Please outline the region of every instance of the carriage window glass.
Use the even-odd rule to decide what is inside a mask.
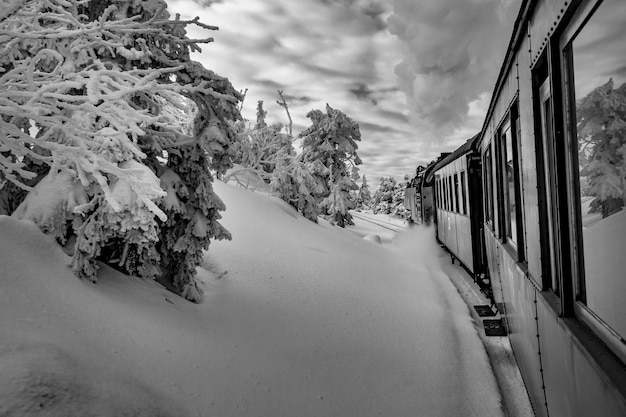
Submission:
[[[461,184],[460,182],[461,192],[461,213],[465,215],[467,213],[466,194],[466,190],[465,171],[462,171],[460,176]]]
[[[440,179],[440,192],[441,204],[441,208],[443,209],[447,208],[445,206],[446,202],[445,199],[444,184],[443,179]]]
[[[443,178],[440,181],[441,188],[440,186],[441,198],[442,203],[441,205],[444,210],[447,208],[446,206],[445,189],[445,182]]]
[[[446,195],[445,178],[442,178],[441,183],[442,201],[443,202],[442,206],[444,210],[447,210],[447,199]]]
[[[443,206],[442,194],[441,189],[441,180],[437,180],[437,191],[438,205],[441,209]]]
[[[550,85],[550,81],[547,77],[539,88],[540,108],[541,136],[542,140],[541,149],[543,159],[542,163],[544,194],[545,203],[543,209],[545,226],[541,230],[546,236],[547,247],[546,272],[550,284],[550,288],[557,294],[559,289],[557,262],[555,220],[556,203],[554,199],[554,191],[556,188],[553,184],[555,177],[554,141],[552,105],[552,97]]]
[[[489,146],[485,153],[484,157],[485,185],[485,196],[486,218],[486,222],[491,225],[493,224],[493,191],[492,168],[492,161],[491,146]]]
[[[459,187],[458,174],[454,173],[454,181],[453,186],[454,194],[455,208],[457,212],[460,212],[459,199],[459,193],[458,191]]]
[[[515,173],[517,165],[514,159],[514,142],[512,133],[510,120],[501,128],[500,135],[500,143],[502,170],[500,174],[501,183],[503,194],[503,203],[504,231],[506,240],[516,248],[518,244],[518,235],[517,231],[518,223],[518,219],[516,205],[517,186]]]
[[[626,285],[623,262],[626,257],[626,212],[624,208],[626,193],[626,28],[623,21],[626,14],[626,2],[622,0],[605,0],[571,43],[572,81],[578,156],[579,192],[576,201],[581,221],[580,241],[582,248],[582,259],[580,279],[582,300],[590,310],[623,339],[626,338]]]
[[[441,189],[442,185],[441,180],[437,180],[437,190],[438,196],[437,194],[438,200],[438,206],[441,208],[443,208],[443,202],[442,191]]]
[[[449,199],[449,203],[450,201],[449,207],[450,211],[455,211],[454,202],[453,191],[454,193],[453,186],[452,177],[448,177],[448,181]]]

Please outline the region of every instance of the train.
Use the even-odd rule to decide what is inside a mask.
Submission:
[[[535,414],[539,417],[626,417],[626,267],[626,145],[626,0],[522,0],[504,59],[498,75],[481,131],[451,153],[442,154],[437,160],[419,170],[411,184],[419,201],[421,222],[434,224],[437,239],[473,278],[492,303],[492,307],[506,330]]]

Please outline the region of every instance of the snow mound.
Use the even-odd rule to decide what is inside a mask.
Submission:
[[[159,416],[164,417],[181,415],[165,403],[160,397],[137,381],[123,373],[111,376],[102,366],[82,362],[73,354],[52,344],[40,343],[25,344],[4,346],[0,351],[0,410],[0,415],[25,417],[36,416],[58,417],[87,416],[110,417],[125,416],[146,417]]]
[[[446,255],[435,243],[431,229],[415,228],[400,233],[388,244],[376,245],[347,230],[332,226],[322,219],[317,225],[300,216],[272,197],[215,181],[214,188],[227,207],[221,222],[233,234],[233,241],[213,241],[197,276],[205,293],[204,304],[189,303],[154,282],[127,276],[103,265],[97,284],[75,278],[67,266],[70,260],[49,236],[42,234],[34,224],[0,215],[0,416],[227,416],[370,417],[378,416],[503,416],[498,389],[483,347],[466,306],[441,268]],[[381,235],[386,229],[377,229],[367,233]]]
[[[373,242],[378,244],[382,244],[382,241],[380,236],[376,234],[369,234],[363,237],[363,239],[367,241]]]

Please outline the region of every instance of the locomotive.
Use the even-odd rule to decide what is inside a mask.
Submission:
[[[415,179],[424,221],[434,221],[437,238],[474,278],[491,300],[505,327],[536,415],[550,417],[626,416],[626,273],[622,263],[626,258],[626,46],[626,0],[523,0],[481,131],[449,155],[444,153]]]

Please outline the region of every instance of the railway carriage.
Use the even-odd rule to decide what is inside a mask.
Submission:
[[[494,294],[502,306],[511,341],[537,416],[626,416],[626,302],[626,280],[621,263],[626,257],[626,213],[623,209],[626,148],[626,2],[619,0],[597,1],[529,0],[523,2],[481,134],[481,152],[484,170],[485,241]]]
[[[468,172],[468,143],[434,166],[437,236],[469,269],[476,264],[469,256],[477,243],[466,234],[474,229],[467,217],[478,220],[485,245],[485,260],[494,296],[501,313],[536,415],[550,417],[626,416],[626,274],[623,262],[626,257],[626,8],[625,0],[523,0],[480,135],[473,139],[481,164],[482,193],[468,191],[465,203],[460,172]],[[474,198],[482,199],[482,213],[473,213]]]
[[[483,207],[482,202],[481,163],[479,145],[480,135],[475,135],[455,151],[439,160],[430,171],[433,178],[433,192],[436,203],[435,218],[437,240],[438,239],[474,278],[475,282],[485,289],[489,285],[486,272],[485,249],[482,228]]]

